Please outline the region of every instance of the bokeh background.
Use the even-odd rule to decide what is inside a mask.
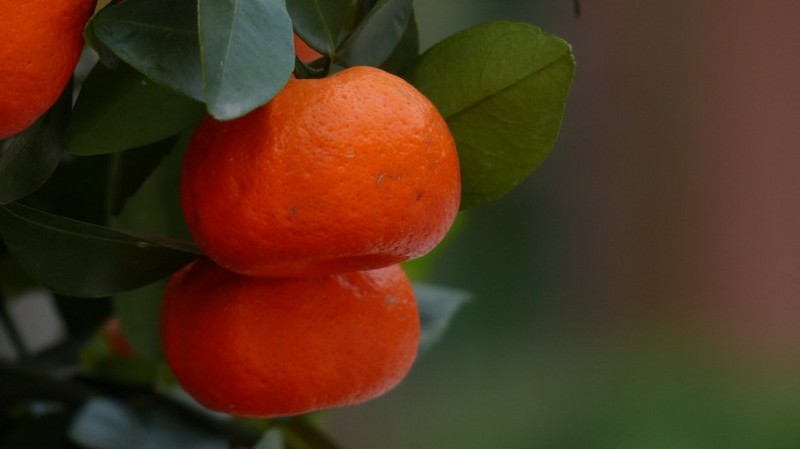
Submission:
[[[526,20],[572,43],[578,66],[559,143],[535,175],[504,200],[463,213],[462,226],[433,264],[431,279],[473,292],[473,300],[459,312],[441,343],[421,358],[408,379],[391,394],[365,405],[337,411],[326,416],[329,430],[352,449],[703,448],[800,448],[800,176],[800,34],[797,27],[800,3],[788,0],[763,2],[731,0],[689,1],[582,0],[580,17],[575,17],[571,0],[441,0],[416,2],[423,48],[470,25],[494,19]]]

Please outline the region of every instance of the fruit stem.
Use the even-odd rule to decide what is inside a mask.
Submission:
[[[310,423],[305,415],[280,422],[280,426],[287,441],[291,443],[293,447],[301,449],[342,449],[342,447],[335,442],[328,436],[322,432]]]

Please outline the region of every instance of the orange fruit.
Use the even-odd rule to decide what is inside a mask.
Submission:
[[[399,266],[313,278],[259,278],[243,276],[223,269],[203,257],[173,275],[164,294],[161,316],[162,339],[167,360],[182,388],[209,409],[246,417],[269,417],[295,415],[317,410],[359,403],[380,395],[398,384],[409,370],[415,358],[419,341],[419,316],[410,282]]]
[[[29,126],[57,100],[73,72],[83,48],[83,28],[94,10],[95,0],[60,0],[56,1],[0,0],[0,28],[6,31],[0,42],[0,139],[16,134]]]
[[[198,125],[185,155],[181,186],[181,199],[184,215],[194,239],[210,258],[227,269],[252,276],[291,277],[313,276],[386,266],[424,255],[443,239],[459,210],[461,185],[457,152],[447,124],[431,102],[406,81],[379,69],[355,66],[323,79],[292,80],[266,105],[241,118],[225,122],[208,117]]]

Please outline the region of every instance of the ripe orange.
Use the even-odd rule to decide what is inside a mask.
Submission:
[[[461,187],[457,152],[447,124],[430,101],[402,79],[373,67],[353,67],[323,79],[293,80],[266,105],[241,118],[223,123],[207,117],[198,127],[186,151],[180,192],[184,215],[193,237],[210,258],[227,269],[253,276],[289,277],[311,276],[381,267],[424,255],[443,239],[458,212]]]
[[[0,26],[5,32],[0,42],[0,140],[26,129],[57,100],[73,72],[83,46],[83,29],[94,8],[95,0],[60,0],[56,1],[0,0]]]
[[[265,417],[286,416],[362,402],[382,394],[396,385],[408,372],[416,355],[419,338],[419,318],[411,285],[401,268],[397,265],[381,269],[315,278],[285,279],[247,277],[223,269],[203,257],[172,276],[165,293],[161,315],[161,332],[166,357],[176,377],[187,392],[208,408],[244,417]]]

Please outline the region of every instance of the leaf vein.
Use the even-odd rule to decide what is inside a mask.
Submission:
[[[523,77],[497,90],[491,92],[463,108],[452,113],[445,118],[448,122],[455,119],[459,116],[463,115],[489,101],[493,98],[509,90],[523,82],[539,74],[565,59],[570,59],[570,54],[568,50],[563,55],[553,59],[551,62],[545,65]]]

